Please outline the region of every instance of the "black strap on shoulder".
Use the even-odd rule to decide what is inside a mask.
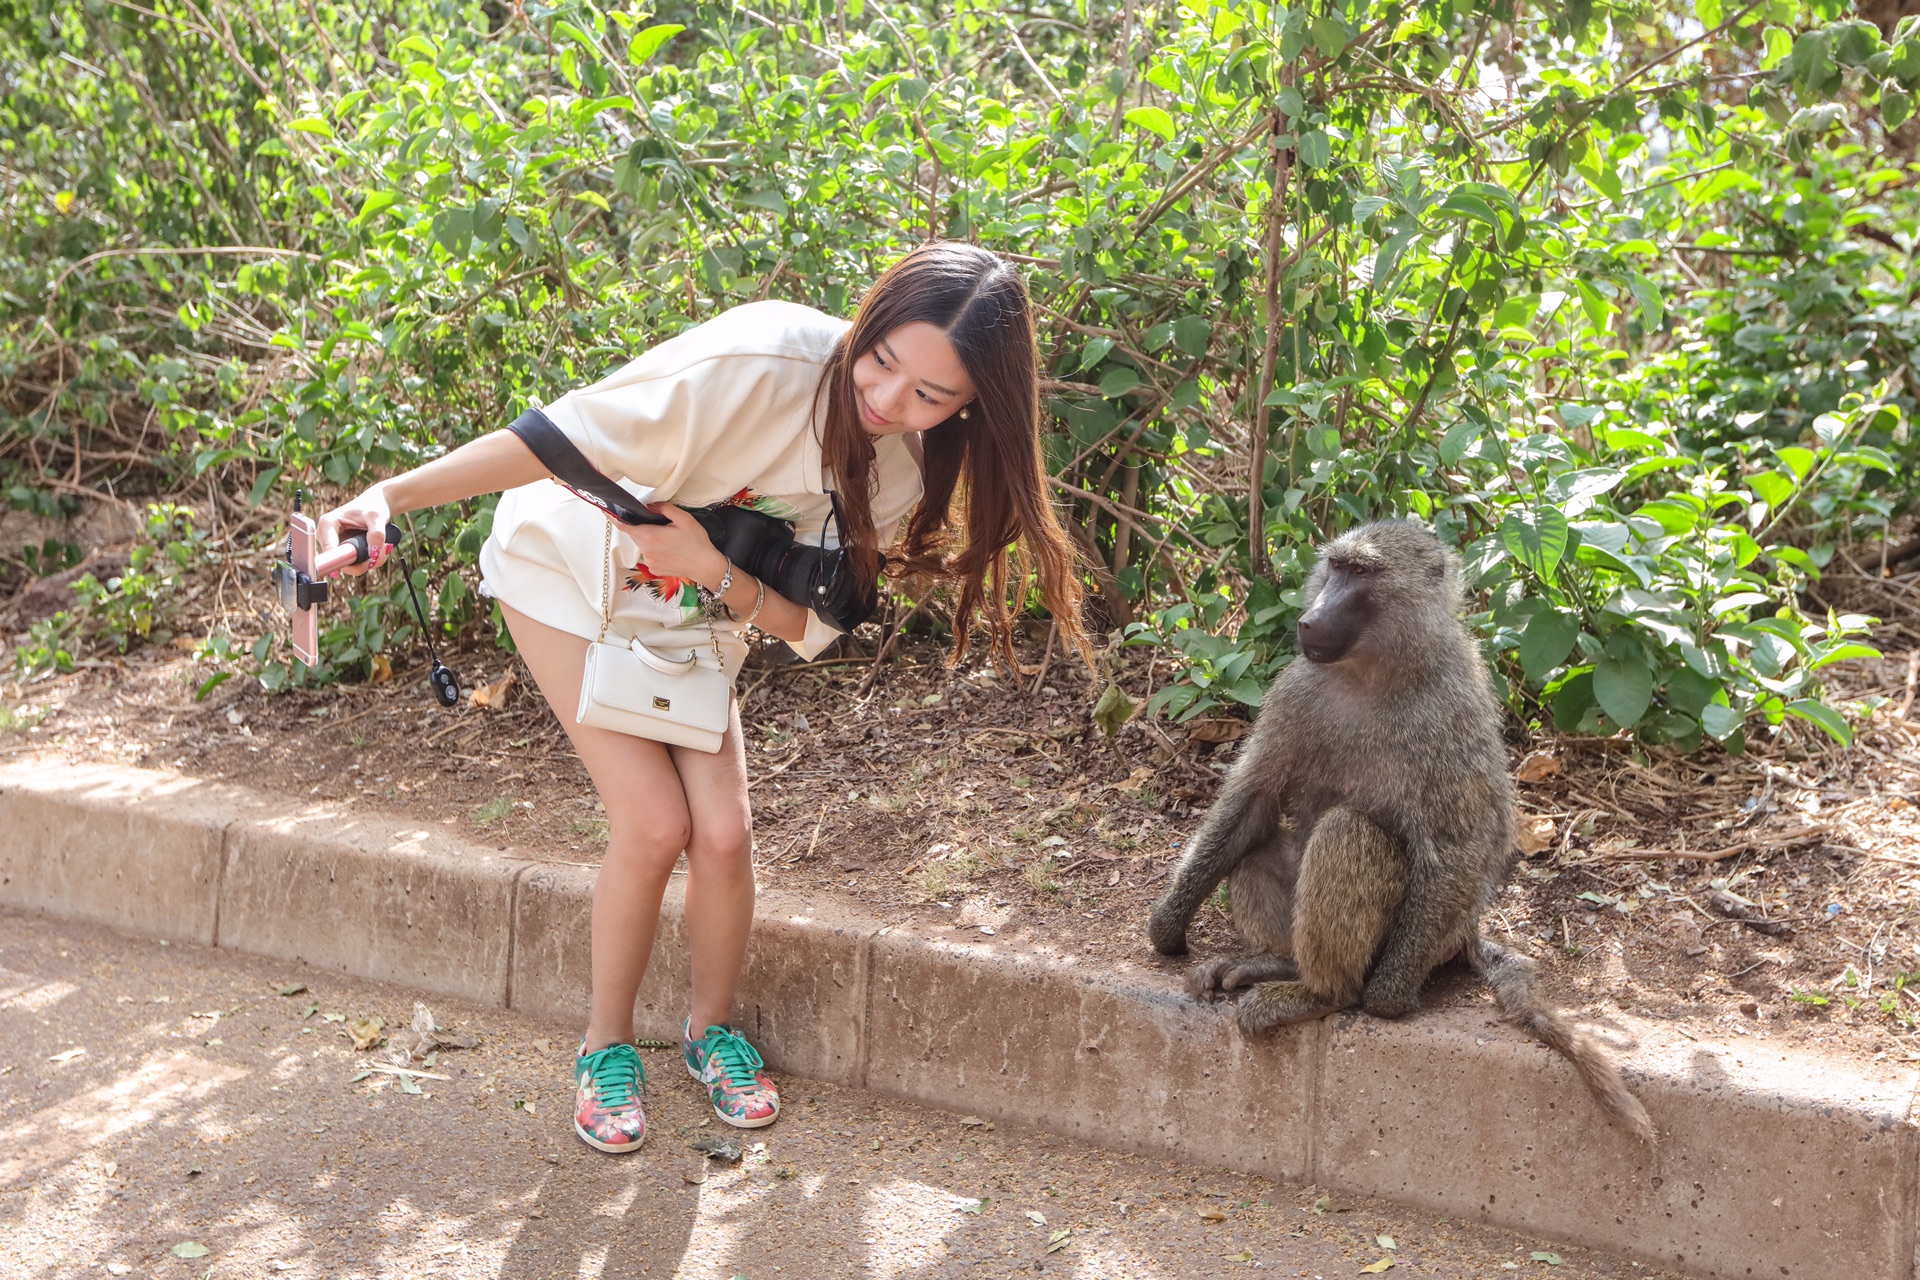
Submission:
[[[563,432],[539,408],[529,408],[508,427],[534,454],[555,480],[611,517],[626,525],[669,524],[669,520],[645,508],[632,495],[597,470]]]

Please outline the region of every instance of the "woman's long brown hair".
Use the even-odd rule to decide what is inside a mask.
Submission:
[[[825,398],[823,454],[844,506],[842,536],[869,573],[886,567],[956,583],[955,656],[965,653],[975,615],[984,615],[995,657],[1013,665],[1012,620],[1024,597],[1028,569],[1037,569],[1041,596],[1066,642],[1087,653],[1080,617],[1081,593],[1075,553],[1047,497],[1048,478],[1040,442],[1037,351],[1025,282],[1010,265],[977,245],[934,241],[920,246],[885,271],[869,289],[827,367],[820,389]],[[932,323],[947,335],[977,392],[965,419],[955,415],[923,433],[924,494],[908,521],[894,565],[888,566],[871,517],[875,441],[858,422],[852,377],[853,362],[867,355],[887,333],[916,322]],[[965,529],[957,550],[949,526]]]

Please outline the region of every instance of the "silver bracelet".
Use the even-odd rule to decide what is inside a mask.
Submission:
[[[733,587],[734,567],[730,559],[723,556],[726,567],[719,585],[711,589],[696,583],[696,593],[702,605],[704,613],[710,618],[716,617],[723,608],[731,617],[731,610],[725,605],[724,596]]]
[[[763,609],[766,597],[766,587],[763,580],[756,579],[757,593],[755,606],[749,615],[743,620],[739,620],[739,628],[743,631],[752,626],[755,620]]]

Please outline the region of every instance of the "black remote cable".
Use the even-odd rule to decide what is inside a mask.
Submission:
[[[411,580],[411,569],[404,553],[396,551],[396,558],[405,580],[412,607],[421,628],[422,635],[431,663],[429,682],[434,695],[441,705],[450,708],[458,706],[461,691],[456,674],[439,660],[423,610]]]

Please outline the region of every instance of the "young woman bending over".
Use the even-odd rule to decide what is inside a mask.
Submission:
[[[575,723],[589,642],[603,636],[673,655],[712,654],[729,681],[738,677],[750,624],[812,658],[840,634],[834,625],[732,564],[685,508],[740,503],[792,522],[799,541],[840,547],[869,584],[887,569],[940,576],[954,584],[959,644],[982,616],[998,654],[1011,655],[1011,608],[1023,591],[1024,563],[1036,568],[1042,596],[1070,643],[1081,643],[1075,559],[1049,504],[1040,443],[1036,347],[1024,284],[1012,267],[977,246],[934,242],[908,253],[873,284],[850,323],[786,301],[744,304],[657,346],[596,384],[566,394],[543,414],[601,474],[624,482],[669,524],[620,526],[557,482],[514,431],[498,430],[425,465],[376,484],[319,520],[321,547],[365,528],[378,564],[387,519],[409,511],[505,489],[480,558],[484,592],[497,599],[522,658],[571,739],[607,812],[611,832],[592,900],[592,1002],[577,1059],[576,1132],[607,1153],[636,1150],[646,1134],[633,1014],[670,875],[683,851],[689,862],[684,904],[693,978],[683,1057],[722,1121],[748,1129],[773,1122],[780,1100],[758,1053],[729,1022],[753,916],[754,887],[746,762],[736,704],[717,754]]]

